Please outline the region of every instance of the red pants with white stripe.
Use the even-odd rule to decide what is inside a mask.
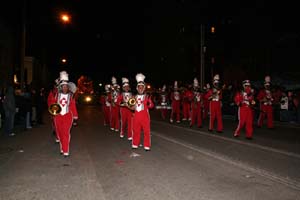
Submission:
[[[190,102],[184,102],[183,105],[183,121],[185,119],[186,120],[190,120],[191,119],[191,115],[190,110],[191,112],[191,107]]]
[[[120,135],[123,136],[126,131],[125,130],[127,127],[127,138],[131,138],[132,136],[132,115],[133,115],[132,111],[125,107],[126,108],[121,107],[123,108],[120,108],[121,118],[121,130]]]
[[[71,138],[70,132],[72,127],[73,119],[73,117],[71,113],[70,112],[64,115],[58,115],[54,117],[55,128],[60,142],[60,149],[62,153],[69,153],[70,138]]]
[[[246,137],[251,138],[253,133],[253,111],[250,107],[244,106],[240,107],[239,107],[238,111],[239,123],[235,131],[235,135],[238,136],[240,135],[240,131],[245,125]]]
[[[143,129],[144,137],[144,148],[151,148],[151,144],[150,127],[150,117],[148,111],[144,110],[145,111],[135,112],[133,119],[133,135],[132,146],[138,147],[140,143],[141,136],[141,132]]]
[[[113,128],[115,130],[119,130],[120,126],[120,108],[117,106],[112,106],[111,109],[111,128]]]
[[[180,101],[178,101],[174,100],[172,103],[172,110],[170,116],[170,120],[173,120],[174,114],[176,117],[176,121],[178,121],[179,123],[180,119]]]
[[[191,124],[189,125],[193,126],[195,123],[197,119],[197,126],[200,127],[202,126],[202,109],[200,105],[196,106],[198,107],[192,109],[192,111],[191,116],[192,114]]]
[[[105,106],[104,104],[103,108],[104,120],[104,124],[105,126],[110,125],[111,113],[111,107],[109,106]]]
[[[223,123],[222,118],[221,105],[221,101],[210,101],[210,115],[209,130],[213,130],[214,126],[215,119],[216,121],[217,119],[217,131],[223,131]]]
[[[259,117],[257,126],[258,125],[260,127],[262,126],[265,118],[267,118],[267,126],[268,128],[272,128],[274,127],[273,124],[273,110],[272,105],[261,105],[260,107],[261,111]]]

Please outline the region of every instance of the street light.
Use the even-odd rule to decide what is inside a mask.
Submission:
[[[64,58],[60,61],[62,61],[62,63],[66,63],[68,61]]]
[[[63,23],[70,23],[71,19],[71,16],[68,14],[65,13],[61,14],[60,18]]]

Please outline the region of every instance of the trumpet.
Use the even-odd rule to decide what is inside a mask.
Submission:
[[[54,104],[51,104],[48,108],[49,113],[54,116],[58,115],[61,111],[62,110],[61,106],[57,103],[52,103]]]

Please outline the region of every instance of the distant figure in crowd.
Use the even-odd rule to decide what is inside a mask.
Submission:
[[[272,107],[274,99],[271,90],[271,81],[270,76],[267,76],[265,77],[264,88],[260,90],[257,96],[257,99],[260,103],[260,108],[261,112],[260,112],[258,120],[257,125],[260,129],[260,126],[261,128],[266,117],[267,119],[267,127],[270,129],[274,128],[273,121],[273,107]]]
[[[245,126],[246,136],[247,139],[252,139],[253,131],[253,110],[252,108],[255,104],[254,95],[251,88],[251,84],[249,80],[244,80],[243,83],[243,89],[235,95],[234,100],[236,104],[238,107],[238,125],[234,133],[234,137],[239,137],[241,129]]]
[[[16,111],[15,96],[14,92],[14,88],[11,86],[8,87],[3,100],[3,107],[5,115],[4,128],[4,132],[5,136],[13,136],[15,135],[14,130],[14,122]]]

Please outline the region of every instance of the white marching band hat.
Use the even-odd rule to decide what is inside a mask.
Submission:
[[[270,76],[266,76],[265,78],[264,85],[270,85],[271,81],[271,80]]]
[[[250,80],[244,80],[243,82],[243,86],[250,86],[251,85]]]
[[[178,89],[178,82],[176,81],[174,81],[174,89]]]
[[[112,85],[113,87],[118,86],[117,81],[117,80],[113,75],[111,82],[112,80]]]
[[[145,85],[145,81],[144,83],[145,76],[141,73],[138,73],[136,76],[137,86],[142,85],[146,86]]]
[[[66,71],[61,71],[60,73],[60,77],[54,81],[57,82],[58,82],[58,87],[61,87],[63,85],[68,85],[69,89],[72,93],[75,93],[77,89],[77,87],[75,83],[71,82],[69,82],[69,75]]]
[[[213,82],[215,83],[219,82],[220,78],[219,74],[216,74],[213,78]]]
[[[123,87],[128,86],[129,86],[129,80],[127,78],[123,77],[122,80],[122,85]]]
[[[195,87],[199,87],[199,83],[197,78],[194,78],[193,83],[194,88]]]
[[[110,91],[111,85],[110,84],[106,84],[105,87],[105,91],[108,92]]]
[[[164,84],[162,88],[162,92],[165,92],[166,90],[166,85]]]

